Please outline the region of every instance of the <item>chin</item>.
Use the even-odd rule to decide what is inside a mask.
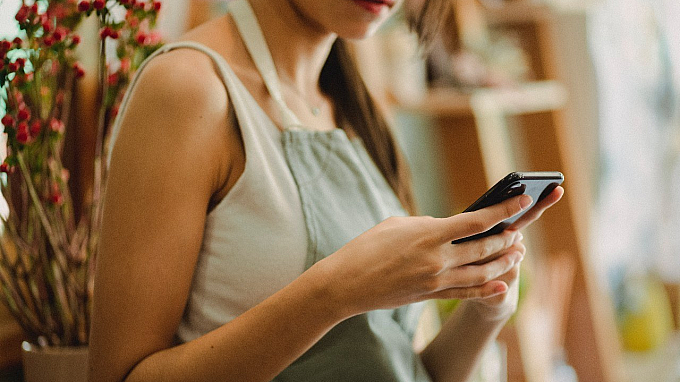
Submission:
[[[379,23],[374,23],[368,24],[358,23],[356,24],[348,23],[336,29],[334,32],[339,38],[355,40],[359,40],[367,38],[372,37],[384,22]]]

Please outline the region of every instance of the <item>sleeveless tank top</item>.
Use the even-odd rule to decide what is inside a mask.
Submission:
[[[187,305],[176,334],[178,343],[190,341],[230,321],[288,284],[316,262],[332,254],[349,241],[388,217],[407,214],[358,137],[350,140],[343,130],[313,131],[305,128],[285,105],[274,65],[254,14],[246,0],[237,0],[228,4],[241,35],[263,78],[270,94],[277,104],[286,128],[281,132],[249,93],[223,57],[203,45],[193,42],[180,42],[165,45],[149,57],[140,67],[120,107],[120,116],[124,113],[131,93],[144,67],[154,57],[174,49],[194,49],[209,56],[227,91],[240,128],[246,156],[245,168],[241,176],[220,203],[207,215],[203,240],[193,278]],[[418,303],[394,309],[373,311],[345,320],[329,331],[322,339],[278,376],[274,381],[431,381],[412,345],[412,338],[424,304]],[[120,118],[113,126],[110,143],[114,146],[120,127]]]

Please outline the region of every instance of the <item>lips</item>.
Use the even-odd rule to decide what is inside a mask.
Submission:
[[[390,8],[394,6],[395,0],[353,0],[355,4],[359,6],[372,13],[377,15],[381,13],[384,7]]]

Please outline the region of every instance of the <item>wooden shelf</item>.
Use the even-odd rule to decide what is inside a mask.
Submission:
[[[520,24],[538,22],[547,20],[550,16],[551,10],[548,6],[525,0],[516,0],[497,7],[484,7],[484,13],[489,26],[513,24]]]
[[[451,88],[436,88],[429,91],[423,99],[407,104],[402,104],[398,106],[401,110],[412,113],[419,113],[441,117],[469,116],[474,114],[474,109],[481,103],[490,102],[498,112],[508,116],[560,110],[567,102],[567,92],[564,86],[554,81],[538,81],[540,82],[526,83],[510,88],[499,88],[477,89],[470,92],[464,92]]]

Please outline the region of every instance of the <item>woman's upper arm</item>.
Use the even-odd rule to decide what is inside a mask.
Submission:
[[[229,171],[229,140],[227,95],[209,60],[195,52],[174,51],[155,58],[143,72],[123,118],[121,129],[113,152],[105,199],[102,229],[95,281],[94,305],[90,343],[91,381],[120,380],[142,359],[152,353],[171,346],[186,302],[197,257],[201,244],[206,213],[211,196],[223,183]]]

